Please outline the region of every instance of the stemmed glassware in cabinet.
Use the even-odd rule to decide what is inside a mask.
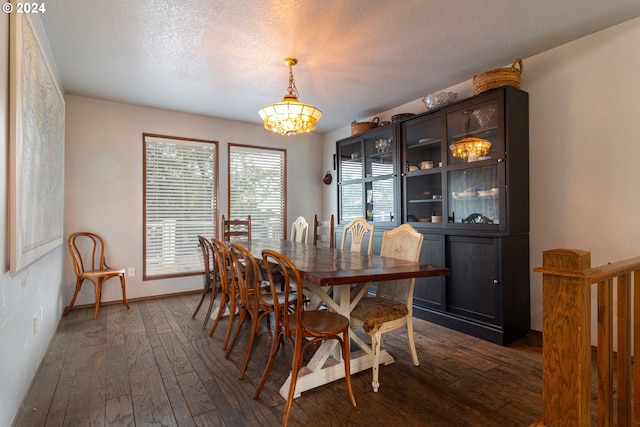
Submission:
[[[480,126],[480,130],[484,130],[487,129],[490,120],[495,112],[495,108],[482,108],[484,109],[474,110],[473,113],[477,120]]]

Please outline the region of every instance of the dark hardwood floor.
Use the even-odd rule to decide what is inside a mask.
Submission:
[[[221,345],[227,321],[221,322],[212,339],[201,327],[205,310],[201,309],[196,319],[190,319],[199,295],[188,295],[132,303],[128,311],[121,304],[102,306],[98,319],[93,320],[91,308],[76,309],[63,318],[15,422],[18,426],[280,426],[285,403],[278,390],[288,374],[292,350],[285,346],[259,399],[251,398],[266,362],[271,340],[265,328],[257,339],[245,378],[239,381],[238,374],[247,344],[248,322],[229,359],[225,359]],[[357,407],[350,406],[343,379],[305,393],[294,402],[290,426],[527,426],[540,417],[542,408],[541,337],[533,335],[503,347],[416,319],[415,331],[420,367],[413,367],[403,330],[387,334],[386,345],[397,361],[380,369],[380,389],[378,393],[371,391],[371,370],[352,375]]]

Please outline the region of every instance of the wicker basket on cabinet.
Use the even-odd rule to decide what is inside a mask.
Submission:
[[[353,121],[351,124],[351,134],[354,135],[361,133],[374,128],[378,127],[379,123],[379,117],[375,117],[371,122],[359,122]]]
[[[523,69],[522,59],[518,58],[513,62],[512,67],[500,68],[485,72],[479,75],[475,75],[473,79],[474,96],[491,89],[504,86],[511,86],[519,88],[520,84],[521,76]]]

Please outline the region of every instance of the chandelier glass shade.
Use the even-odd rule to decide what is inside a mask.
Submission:
[[[465,137],[450,145],[449,148],[452,153],[453,157],[458,157],[464,159],[473,158],[487,155],[491,146],[491,142],[485,139],[473,137],[470,131],[470,116],[473,110],[466,110],[467,117],[465,129]]]
[[[268,105],[259,110],[259,114],[266,129],[282,135],[293,136],[313,131],[316,127],[318,121],[323,113],[320,110],[312,106],[298,101],[299,94],[294,81],[292,70],[292,66],[298,63],[296,58],[284,58],[285,64],[289,66],[289,85],[287,91],[282,101]]]

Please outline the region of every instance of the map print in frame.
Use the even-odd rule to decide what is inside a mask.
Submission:
[[[10,52],[10,153],[9,223],[10,254],[9,267],[13,274],[62,244],[64,215],[64,150],[65,104],[41,45],[28,15],[10,14]]]

